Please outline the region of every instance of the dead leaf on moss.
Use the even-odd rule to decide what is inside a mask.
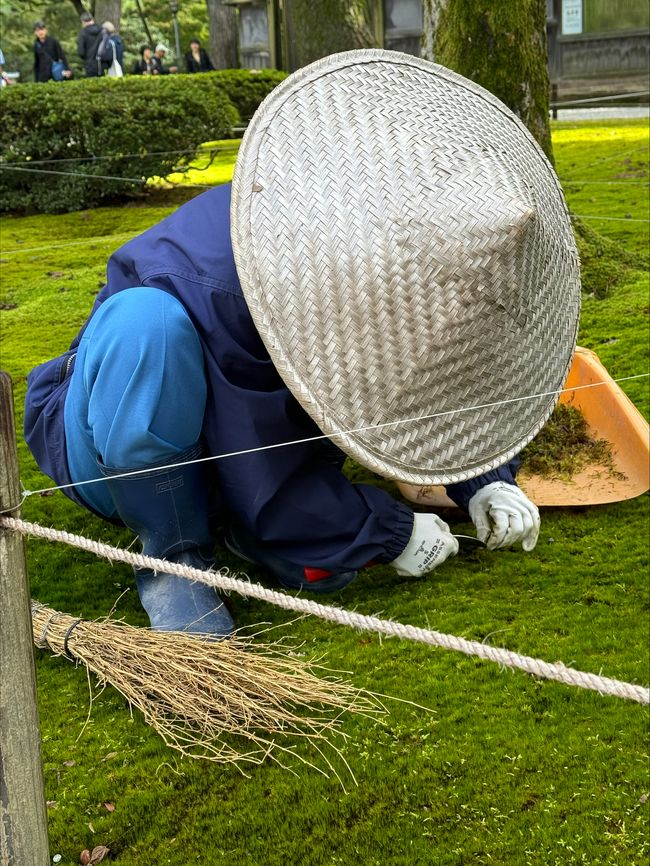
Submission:
[[[89,862],[90,866],[94,866],[94,864],[98,864],[104,860],[110,852],[110,848],[104,845],[100,845],[94,847],[91,853]]]
[[[107,811],[111,812],[115,811],[115,805],[112,803],[108,802],[104,802],[103,804]]]

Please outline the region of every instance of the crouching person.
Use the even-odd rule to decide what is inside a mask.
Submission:
[[[346,455],[386,477],[418,484],[444,484],[451,498],[468,511],[487,547],[536,546],[540,514],[515,483],[517,453],[545,424],[571,363],[579,306],[577,257],[567,212],[552,169],[520,122],[487,92],[441,67],[391,52],[359,51],[326,58],[286,79],[263,103],[248,128],[232,182],[200,195],[114,253],[108,261],[106,284],[67,353],[32,370],[27,393],[25,435],[38,464],[79,504],[138,533],[146,554],[204,569],[214,566],[217,541],[246,561],[257,563],[286,587],[319,593],[340,590],[372,564],[392,564],[401,575],[425,575],[459,550],[457,540],[437,514],[415,512],[377,486],[351,483],[341,471]],[[153,628],[226,636],[235,627],[229,612],[213,588],[164,573],[136,570],[138,592]]]

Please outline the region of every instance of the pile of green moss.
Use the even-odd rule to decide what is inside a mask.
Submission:
[[[522,470],[529,474],[568,480],[587,466],[593,464],[604,467],[614,476],[622,477],[614,465],[612,447],[608,441],[590,436],[587,422],[578,408],[569,404],[559,403],[548,421],[534,440],[521,452]]]

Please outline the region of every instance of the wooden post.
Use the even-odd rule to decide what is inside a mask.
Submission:
[[[0,853],[2,866],[45,866],[50,863],[37,705],[30,597],[22,536],[0,528]],[[13,516],[19,516],[18,505],[20,494],[11,378],[0,370],[0,511]]]
[[[551,92],[552,114],[552,119],[557,120],[558,116],[558,110],[557,106],[558,96],[558,84],[554,82],[551,86]]]

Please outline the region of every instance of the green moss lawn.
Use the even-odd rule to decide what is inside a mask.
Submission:
[[[179,758],[110,687],[91,698],[85,670],[40,650],[35,653],[51,850],[65,864],[78,863],[81,850],[104,843],[123,866],[154,864],[226,866],[319,866],[323,864],[454,864],[562,864],[642,866],[649,858],[648,707],[548,682],[446,651],[360,633],[312,618],[288,624],[284,632],[361,686],[396,697],[382,723],[349,717],[343,726],[351,739],[343,751],[356,779],[343,790],[337,779],[297,765],[294,774],[273,764],[251,767],[246,778],[234,768]],[[648,685],[648,498],[608,506],[543,510],[543,529],[535,552],[489,552],[467,545],[454,560],[422,580],[403,580],[386,567],[369,570],[335,599],[342,606],[473,639],[632,682]],[[581,218],[580,246],[584,269],[584,305],[579,343],[595,350],[614,378],[648,372],[648,123],[554,123],[556,164],[573,212]],[[197,189],[161,183],[146,197],[125,205],[65,215],[6,218],[1,223],[1,366],[14,377],[22,481],[29,490],[50,486],[25,448],[21,433],[25,378],[32,366],[63,351],[85,318],[103,279],[106,258],[120,243],[163,217]],[[71,548],[30,539],[26,542],[32,596],[71,614],[94,618],[106,614],[117,601],[116,615],[137,626],[146,624],[129,567],[107,563]],[[23,518],[126,547],[132,535],[103,523],[58,494],[29,496],[23,508]],[[292,617],[276,608],[232,596],[239,623],[287,623]],[[226,180],[235,154],[230,154],[191,176],[194,184]],[[622,386],[644,413],[648,412],[648,379],[635,379]],[[456,532],[471,532],[472,526],[458,513],[448,513]],[[221,563],[237,569],[239,564],[223,552]],[[368,481],[369,473],[351,465],[350,472]],[[317,758],[305,745],[302,756]],[[252,568],[251,579],[265,579]]]

